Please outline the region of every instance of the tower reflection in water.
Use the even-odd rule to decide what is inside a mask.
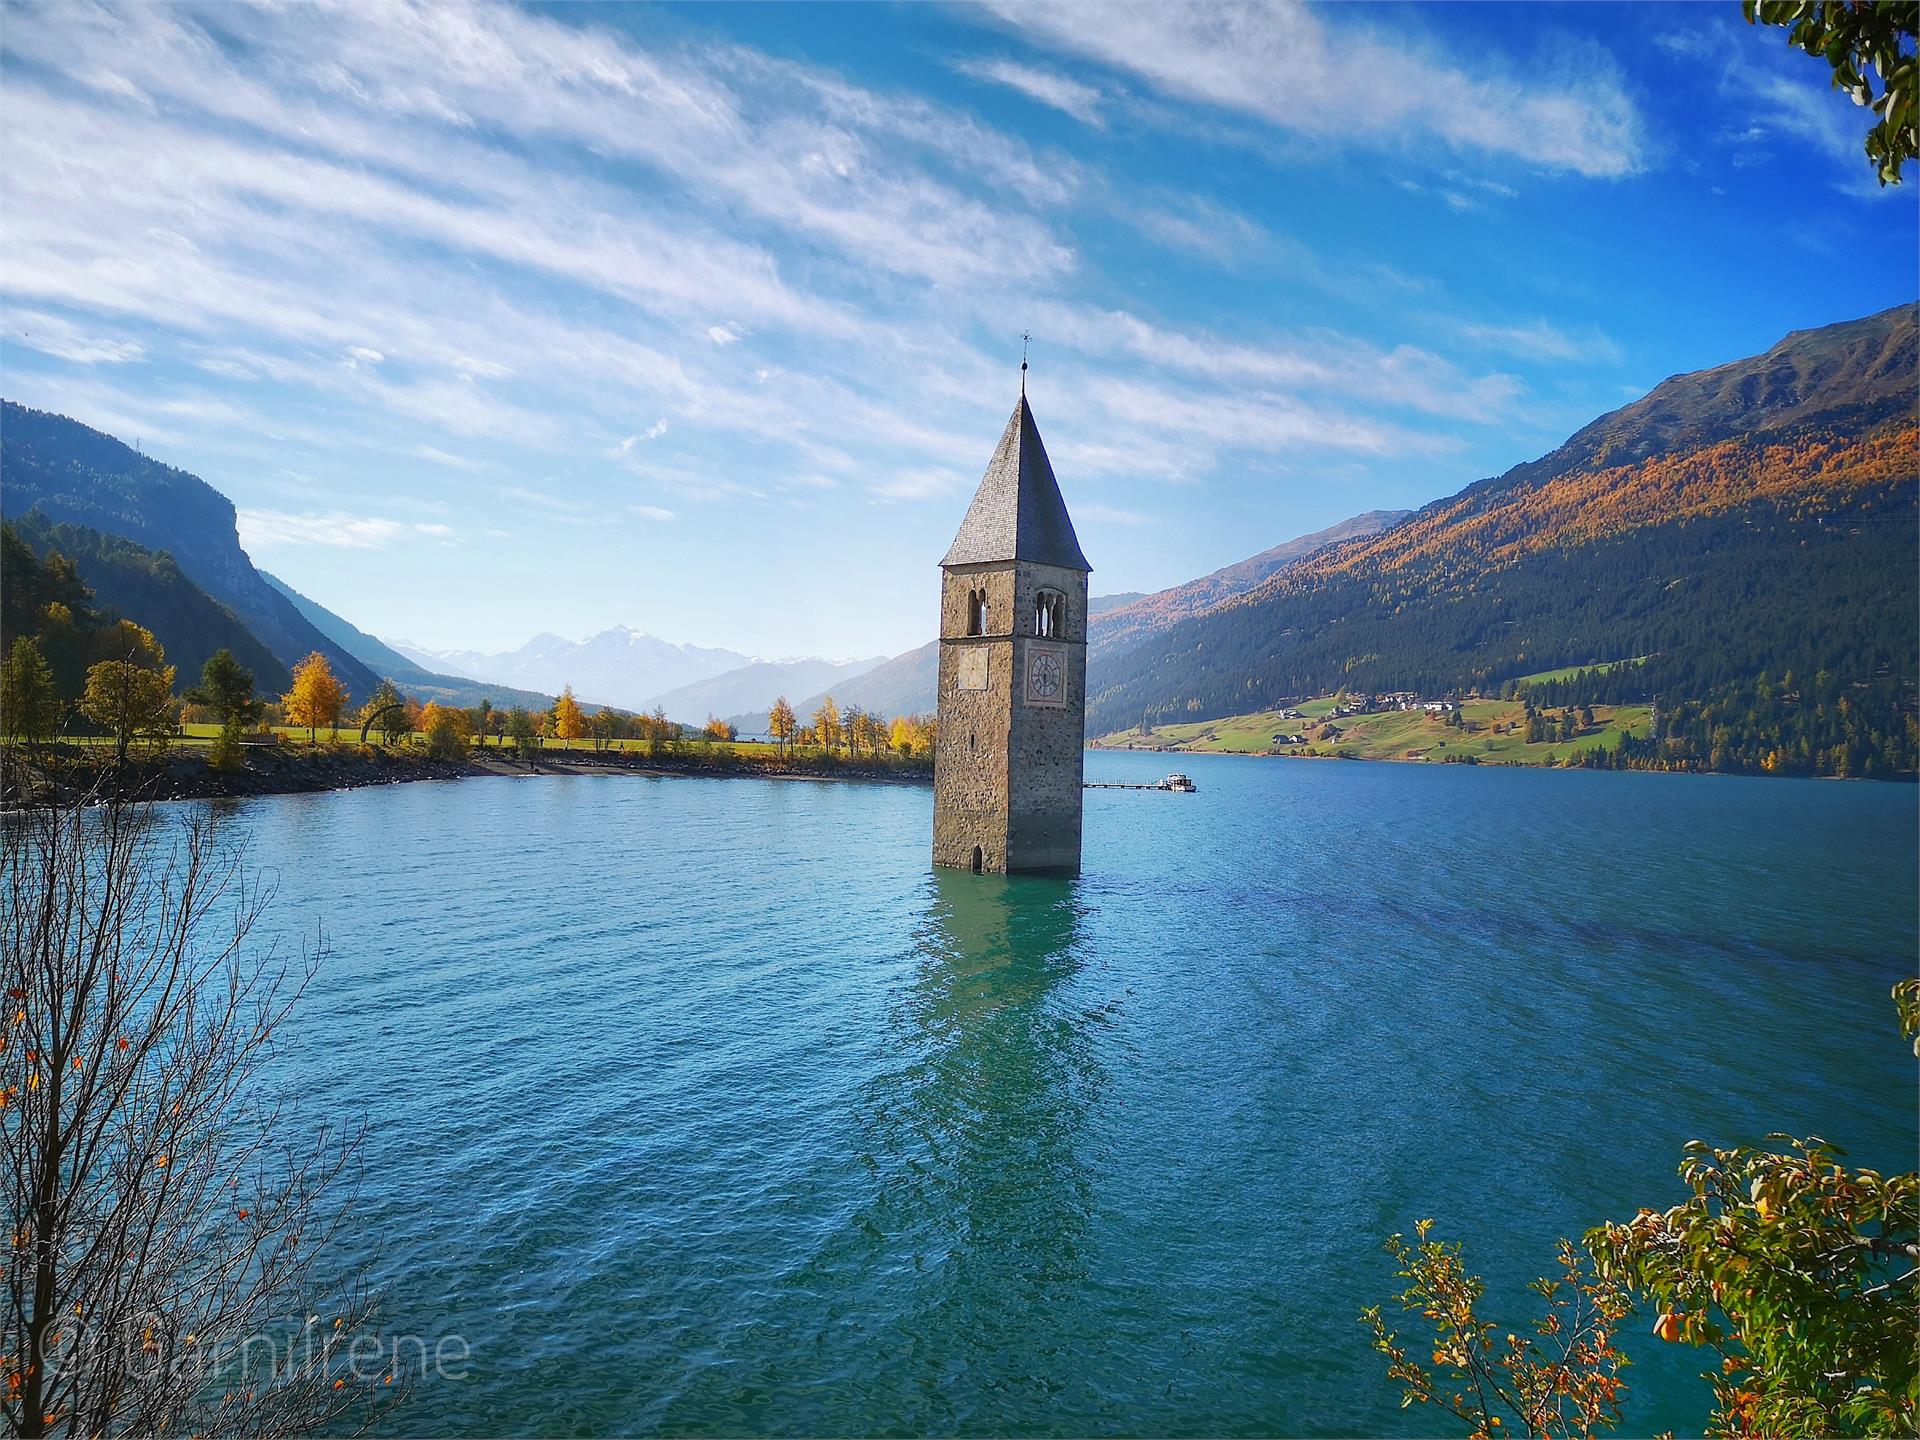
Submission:
[[[907,1059],[869,1085],[866,1124],[877,1191],[855,1221],[868,1262],[889,1272],[874,1288],[889,1336],[872,1335],[894,1359],[892,1418],[911,1427],[1033,1422],[1079,1387],[1083,1346],[1099,1347],[1098,1334],[1076,1335],[1086,1304],[1095,1198],[1092,1120],[1106,1083],[1101,1006],[1081,985],[1083,930],[1074,881],[934,872],[928,882],[928,907],[916,937],[916,966],[890,1017],[894,1052]]]

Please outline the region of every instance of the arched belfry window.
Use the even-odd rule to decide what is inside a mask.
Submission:
[[[1058,637],[1064,633],[1066,618],[1066,598],[1059,591],[1041,590],[1036,597],[1034,633],[1043,638]]]
[[[986,634],[987,600],[984,589],[969,591],[967,599],[967,634],[972,635],[982,635]]]

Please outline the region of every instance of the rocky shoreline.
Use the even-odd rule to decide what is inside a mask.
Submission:
[[[745,778],[931,784],[932,770],[860,762],[818,761],[803,764],[709,753],[644,755],[621,752],[557,751],[541,755],[533,766],[503,754],[473,754],[459,760],[434,760],[420,753],[373,746],[262,747],[248,752],[244,766],[223,771],[209,764],[204,750],[180,748],[157,755],[133,755],[119,772],[91,751],[65,746],[35,758],[13,751],[0,758],[0,809],[13,810],[65,800],[114,796],[149,801],[307,793],[405,783],[475,778],[624,774],[644,777]]]

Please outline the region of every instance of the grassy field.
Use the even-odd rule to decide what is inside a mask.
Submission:
[[[1285,720],[1275,710],[1178,725],[1158,726],[1149,735],[1133,729],[1102,737],[1095,743],[1105,748],[1138,748],[1210,753],[1273,754],[1429,761],[1471,757],[1478,762],[1535,765],[1558,764],[1590,748],[1614,748],[1622,734],[1647,735],[1650,719],[1648,706],[1594,706],[1595,725],[1583,728],[1573,740],[1531,744],[1525,741],[1525,709],[1521,703],[1496,700],[1468,700],[1461,708],[1464,729],[1448,725],[1443,716],[1398,711],[1325,719],[1334,705],[1330,696],[1293,707],[1313,719]],[[1275,734],[1315,734],[1328,723],[1336,736],[1299,745],[1274,744]]]
[[[590,739],[562,740],[550,738],[545,741],[541,753],[591,752],[599,748],[622,752],[647,753],[649,742],[642,740],[611,740],[600,748]],[[743,757],[775,754],[776,747],[768,741],[738,740],[728,742],[689,740],[676,742],[676,751],[694,754],[701,743],[724,747]],[[219,726],[208,723],[188,723],[168,740],[174,746],[209,747],[218,736]],[[318,744],[359,744],[359,725],[342,725],[336,730],[321,726],[315,737]],[[274,732],[285,746],[302,747],[308,744],[308,732],[304,727],[276,726]],[[113,746],[112,737],[64,735],[61,743],[85,746]],[[484,747],[490,750],[512,750],[511,742],[500,736],[489,736]],[[400,744],[424,747],[425,736],[416,732]],[[384,735],[377,730],[368,737],[371,744],[384,744]],[[146,742],[138,741],[135,748],[143,747]]]

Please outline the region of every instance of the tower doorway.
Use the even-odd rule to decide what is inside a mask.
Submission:
[[[982,846],[975,846],[972,853],[972,871],[976,874],[982,873],[984,858]]]

